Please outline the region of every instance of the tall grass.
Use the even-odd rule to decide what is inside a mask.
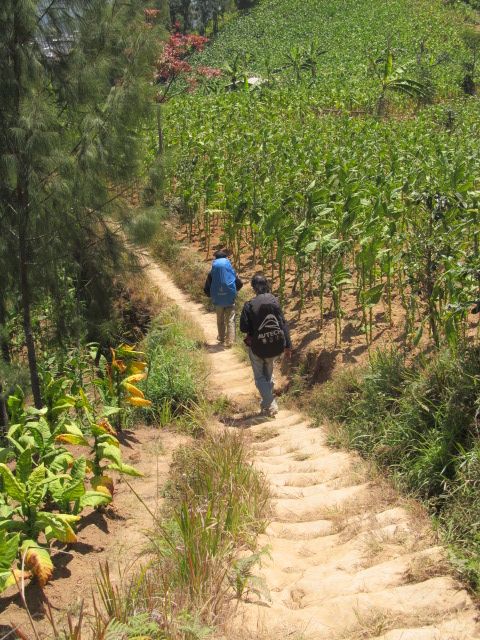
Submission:
[[[167,491],[168,503],[164,515],[167,519],[167,525],[161,519],[151,537],[159,566],[167,564],[170,568],[171,588],[176,589],[189,604],[189,610],[200,612],[200,618],[204,624],[213,624],[236,593],[235,565],[240,555],[249,552],[255,556],[256,536],[265,530],[268,509],[269,493],[266,481],[252,466],[241,434],[225,432],[218,434],[210,434],[193,446],[180,449],[174,456],[169,487]]]
[[[225,433],[210,435],[179,450],[174,456],[165,509],[158,515],[153,514],[155,524],[150,536],[147,558],[143,565],[134,571],[125,572],[115,581],[107,564],[99,572],[90,632],[83,635],[94,639],[148,637],[154,640],[200,640],[209,636],[217,623],[225,618],[232,602],[253,590],[259,597],[265,590],[258,587],[259,582],[252,569],[259,562],[262,552],[255,552],[256,536],[265,529],[268,512],[269,493],[266,481],[251,465],[241,434]],[[69,615],[69,630],[65,633],[55,630],[54,638],[69,640],[82,637],[77,631],[78,623]],[[80,630],[86,632],[87,621],[80,619]]]
[[[367,368],[341,372],[331,381],[313,393],[312,402],[314,415],[319,423],[328,420],[330,443],[355,449],[388,470],[398,484],[424,501],[440,524],[446,539],[454,548],[457,562],[476,589],[480,588],[480,537],[479,533],[480,513],[480,347],[468,346],[454,353],[447,349],[429,356],[422,355],[413,363],[406,363],[401,353],[393,350],[374,354]]]
[[[152,402],[152,409],[145,412],[146,420],[156,422],[163,426],[187,415],[192,415],[192,411],[201,401],[207,375],[206,359],[202,351],[203,337],[199,328],[195,327],[178,306],[170,306],[157,316],[145,340],[143,347],[148,356],[149,364],[148,377],[143,386],[146,395]]]

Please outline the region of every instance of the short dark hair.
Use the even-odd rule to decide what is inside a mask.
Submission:
[[[227,258],[228,256],[228,254],[226,250],[218,250],[214,252],[214,258],[216,259]]]
[[[266,278],[262,273],[257,273],[252,277],[251,284],[252,287],[257,294],[270,293],[270,287]]]

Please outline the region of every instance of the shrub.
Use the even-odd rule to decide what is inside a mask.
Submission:
[[[153,402],[153,417],[158,419],[162,412],[166,412],[170,418],[174,418],[189,408],[200,399],[202,388],[201,381],[205,379],[206,372],[204,358],[200,350],[201,342],[200,334],[182,315],[181,310],[177,307],[169,307],[156,319],[145,341],[145,347],[150,364],[148,376],[144,386],[146,395]]]
[[[137,243],[142,244],[149,244],[152,239],[154,238],[165,219],[166,215],[165,210],[158,206],[141,209],[131,218],[127,221],[127,226],[130,237]]]

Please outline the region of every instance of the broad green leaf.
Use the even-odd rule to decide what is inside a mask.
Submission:
[[[69,452],[65,450],[64,451],[58,450],[61,452],[56,456],[55,456],[48,466],[50,471],[55,474],[55,473],[64,472],[74,463],[74,459],[73,455]]]
[[[8,461],[12,454],[12,450],[7,447],[3,447],[5,448],[0,448],[0,462],[5,463]]]
[[[133,467],[127,464],[121,463],[116,463],[107,465],[108,470],[109,469],[118,471],[127,475],[138,477],[143,477],[144,474]]]
[[[29,504],[34,505],[38,504],[45,494],[46,486],[45,481],[47,474],[45,466],[42,464],[32,471],[27,483],[27,499]]]
[[[101,457],[110,460],[116,464],[121,465],[122,461],[120,449],[118,447],[111,444],[105,443],[98,446]]]
[[[20,542],[20,538],[19,534],[11,534],[0,530],[0,572],[2,572],[10,570],[13,563],[16,558]]]
[[[363,306],[367,307],[371,307],[379,303],[381,299],[383,293],[384,287],[383,283],[382,283],[360,293],[360,298]]]
[[[20,455],[17,460],[15,472],[16,476],[21,482],[26,483],[32,471],[32,451],[30,448],[26,448]]]
[[[6,571],[0,571],[0,594],[8,588],[17,584],[15,577],[15,575],[19,573],[16,569],[10,569]]]
[[[68,411],[75,406],[76,400],[74,397],[66,395],[65,395],[57,400],[52,408],[52,413],[57,414]]]
[[[112,500],[112,496],[100,491],[86,491],[84,495],[80,499],[80,507],[82,508],[89,507],[96,508],[96,507],[109,504]]]
[[[102,410],[102,417],[108,417],[112,415],[116,415],[122,411],[121,407],[105,406],[104,406]]]
[[[37,518],[37,527],[39,531],[44,530],[48,541],[55,539],[67,543],[74,543],[77,539],[71,525],[75,522],[79,520],[80,516],[72,516],[64,514],[56,514],[44,512],[39,512]]]
[[[76,459],[73,464],[71,470],[70,474],[72,479],[79,480],[84,480],[86,472],[86,460],[83,456]]]
[[[84,433],[76,424],[72,422],[68,422],[63,425],[63,432],[66,433],[78,436],[82,436],[85,434]]]
[[[4,490],[9,497],[16,501],[21,503],[25,502],[26,497],[27,493],[25,484],[22,483],[17,480],[10,469],[3,463],[0,463],[0,475],[2,476],[4,484]]]
[[[89,446],[90,444],[86,438],[82,435],[75,435],[66,433],[58,435],[55,439],[57,443],[58,442],[67,444],[83,446]]]
[[[85,493],[85,488],[83,479],[74,482],[68,485],[63,491],[61,500],[70,502],[76,500],[82,497]]]

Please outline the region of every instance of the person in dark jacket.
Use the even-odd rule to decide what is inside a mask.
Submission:
[[[261,412],[265,415],[274,416],[278,411],[278,406],[273,393],[274,387],[273,369],[276,358],[284,353],[289,358],[291,354],[291,340],[288,326],[277,298],[272,295],[266,278],[261,274],[256,274],[252,279],[251,284],[256,296],[251,300],[245,303],[240,318],[240,330],[246,334],[245,343],[248,347],[256,386],[261,396]]]
[[[217,319],[218,341],[228,347],[232,346],[235,340],[235,302],[238,291],[242,288],[243,284],[238,276],[229,260],[225,251],[216,251],[214,257],[211,270],[208,275],[204,287],[204,293],[211,298],[216,311]]]

